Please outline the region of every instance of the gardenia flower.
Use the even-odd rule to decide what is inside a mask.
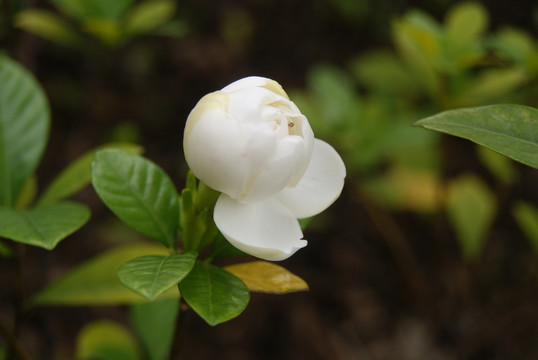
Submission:
[[[336,151],[328,144],[315,138],[308,121],[277,82],[263,77],[246,77],[203,97],[191,112],[186,122],[183,145],[186,161],[196,177],[210,187],[221,192],[214,209],[214,223],[229,242],[240,250],[257,257],[274,261],[286,259],[308,243],[303,238],[298,219],[310,217],[323,211],[337,199],[342,190],[346,173],[344,163]]]

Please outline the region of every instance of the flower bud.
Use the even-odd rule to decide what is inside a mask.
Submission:
[[[316,139],[307,120],[276,81],[260,77],[247,77],[203,97],[191,112],[186,122],[183,145],[187,163],[197,178],[210,187],[222,193],[215,206],[214,219],[218,228],[233,245],[250,254],[269,260],[278,260],[286,258],[305,245],[297,218],[315,215],[330,205],[340,194],[345,176],[345,167],[340,157],[330,145]]]

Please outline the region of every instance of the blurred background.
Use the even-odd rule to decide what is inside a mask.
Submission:
[[[412,126],[415,121],[448,109],[502,103],[538,106],[538,4],[530,0],[468,2],[404,0],[253,0],[249,1],[93,0],[0,0],[0,49],[32,71],[45,90],[52,108],[52,127],[46,151],[37,175],[44,187],[75,158],[96,146],[113,141],[130,141],[144,146],[144,155],[161,166],[181,190],[187,170],[182,153],[182,130],[190,110],[202,96],[244,76],[261,75],[278,81],[309,120],[317,137],[330,142],[345,159],[348,175],[343,194],[329,210],[317,217],[304,233],[310,245],[281,264],[307,281],[311,291],[281,296],[254,293],[246,311],[233,321],[212,328],[191,312],[183,317],[187,330],[173,359],[363,359],[367,360],[538,359],[538,172],[465,140],[444,136]],[[91,222],[51,251],[26,247],[22,295],[31,296],[80,263],[117,245],[145,239],[122,226],[89,187],[76,197],[93,209]],[[50,306],[34,308],[20,327],[21,340],[38,359],[72,359],[78,334],[86,324],[98,319],[111,319],[129,328],[128,310],[123,306],[68,307]],[[2,308],[15,297],[11,259],[0,259]]]

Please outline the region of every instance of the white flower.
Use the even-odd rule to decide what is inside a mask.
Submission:
[[[344,163],[336,151],[328,144],[315,138],[308,121],[276,81],[260,77],[246,77],[203,97],[191,112],[186,123],[183,146],[186,160],[194,175],[211,188],[221,192],[214,209],[214,222],[230,243],[247,253],[260,258],[274,261],[286,259],[306,244],[297,219],[313,216],[324,210],[336,200],[342,190],[346,173]]]

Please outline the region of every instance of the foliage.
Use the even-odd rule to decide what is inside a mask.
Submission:
[[[85,224],[89,220],[90,210],[84,205],[66,201],[60,196],[46,204],[31,205],[36,191],[36,184],[34,173],[40,161],[46,145],[50,123],[50,112],[48,103],[42,89],[30,73],[8,57],[0,55],[0,216],[0,237],[51,250],[62,240]],[[73,189],[78,190],[84,183],[80,182]],[[73,190],[64,195],[73,194]]]
[[[183,23],[172,19],[176,10],[176,2],[169,0],[159,0],[137,3],[133,0],[110,1],[106,0],[87,1],[81,0],[56,0],[52,2],[63,17],[49,10],[33,9],[26,9],[19,12],[16,19],[16,26],[21,29],[54,42],[73,49],[82,50],[88,46],[85,34],[89,35],[107,46],[112,48],[122,46],[140,35],[149,34],[173,36],[182,36],[186,30]],[[74,28],[73,23],[78,26]]]
[[[482,179],[473,176],[473,186],[482,190],[476,193],[484,215],[484,221],[474,221],[464,225],[464,213],[471,209],[455,200],[464,197],[456,195],[466,187],[459,179],[443,182],[440,137],[434,132],[427,133],[411,126],[419,118],[417,125],[470,139],[535,168],[537,159],[535,109],[523,105],[536,103],[534,88],[537,80],[538,48],[530,35],[518,29],[504,27],[493,33],[488,32],[489,16],[485,7],[478,2],[465,2],[452,6],[441,23],[420,10],[411,10],[392,22],[393,49],[375,50],[360,54],[345,69],[326,64],[317,65],[309,70],[306,90],[298,90],[290,95],[307,116],[320,137],[339,144],[349,170],[356,174],[358,192],[388,211],[408,210],[425,214],[445,209],[467,259],[475,258],[481,253],[495,210],[495,196]],[[500,155],[478,148],[477,159],[508,187],[517,176],[510,160]],[[490,105],[498,102],[523,104],[519,105]]]
[[[92,167],[92,182],[98,194],[107,206],[119,216],[125,223],[168,248],[169,254],[164,255],[150,254],[129,260],[117,269],[120,282],[150,300],[178,284],[183,299],[203,318],[211,325],[216,325],[234,318],[244,310],[249,300],[249,288],[236,276],[222,268],[196,259],[203,253],[205,248],[214,243],[223,250],[209,252],[206,262],[230,252],[225,251],[222,242],[226,242],[217,231],[210,214],[216,200],[215,196],[216,192],[196,180],[192,174],[187,175],[186,188],[178,195],[173,184],[164,171],[148,159],[121,150],[107,149],[96,152]],[[250,264],[243,264],[249,270],[248,276],[264,283],[267,272]],[[275,292],[285,293],[290,287],[299,290],[307,289],[292,285],[292,280],[297,282],[296,277],[289,276],[289,280],[284,282]],[[182,233],[182,249],[177,248],[176,239],[179,229]],[[225,247],[231,247],[229,243]]]

